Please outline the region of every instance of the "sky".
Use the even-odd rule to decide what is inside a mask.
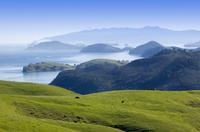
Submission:
[[[122,27],[132,27],[134,28],[148,26],[158,26],[178,30],[193,29],[200,30],[200,19],[199,15],[200,11],[200,0],[0,0],[0,44],[23,43],[30,43],[36,40],[46,37],[74,32],[84,30],[94,29],[99,28]]]

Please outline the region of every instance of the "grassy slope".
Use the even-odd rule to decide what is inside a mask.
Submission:
[[[107,132],[119,132],[119,130],[104,126],[92,124],[79,123],[64,121],[60,117],[65,110],[64,108],[60,113],[55,113],[59,115],[54,115],[57,120],[52,120],[52,118],[46,118],[47,115],[54,114],[57,110],[57,102],[64,101],[64,106],[66,101],[62,99],[70,98],[74,98],[80,95],[70,91],[60,88],[52,86],[36,84],[28,83],[21,83],[1,81],[0,82],[0,132],[58,132],[80,132],[78,131],[93,132],[95,131],[100,132],[104,131]],[[39,112],[37,117],[28,115],[32,112]],[[48,102],[50,106],[45,105],[44,101]],[[43,110],[44,105],[48,107],[48,112],[46,108]],[[44,111],[47,113],[42,113]]]
[[[0,81],[0,94],[7,94],[24,95],[50,95],[54,96],[59,95],[72,95],[76,94],[72,92],[64,89],[62,88],[57,87],[53,86],[39,84],[27,83],[10,82],[8,81]]]
[[[127,131],[147,131],[170,132],[196,132],[200,131],[200,91],[176,92],[150,91],[118,91],[99,93],[87,95],[79,95],[60,88],[56,88],[51,86],[19,83],[0,82],[0,131],[16,131],[33,132],[37,131],[60,132],[80,131],[91,132],[109,132],[120,131],[119,129]],[[78,95],[79,99],[76,98]]]

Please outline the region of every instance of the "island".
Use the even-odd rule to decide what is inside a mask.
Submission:
[[[41,42],[35,43],[29,46],[26,50],[27,51],[40,51],[44,52],[47,51],[45,52],[49,51],[48,52],[63,51],[75,50],[79,50],[80,47],[75,45],[69,44],[64,43],[59,41],[43,41],[45,42]]]
[[[108,44],[100,43],[95,43],[97,44],[93,44],[85,47],[81,49],[81,52],[86,53],[106,53],[121,52],[122,50],[122,49],[115,47],[112,46]]]
[[[30,64],[28,65],[23,67],[23,71],[24,73],[39,72],[44,72],[57,71],[72,70],[76,67],[66,64],[65,64],[54,62],[38,62],[40,63]]]

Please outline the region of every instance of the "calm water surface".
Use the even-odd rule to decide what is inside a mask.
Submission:
[[[119,53],[97,54],[91,54],[71,53],[66,53],[58,55],[32,55],[22,54],[4,55],[0,55],[0,80],[16,81],[21,82],[27,82],[42,83],[47,84],[51,82],[58,74],[60,72],[48,72],[30,73],[23,73],[22,70],[23,66],[28,64],[30,63],[34,63],[44,61],[55,61],[70,64],[80,64],[80,63],[94,59],[108,59],[123,60],[127,60],[131,61],[139,58],[140,57],[130,55],[126,52],[121,52]]]

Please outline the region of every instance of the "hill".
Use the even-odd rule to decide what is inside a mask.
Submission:
[[[111,81],[114,75],[114,73],[112,76],[112,71],[115,70],[116,70],[120,67],[128,63],[128,62],[119,61],[106,59],[96,59],[81,64],[77,66],[75,70],[64,71],[59,73],[59,74],[51,83],[51,85],[56,85],[69,89],[78,93],[84,94],[91,93],[99,91],[106,91],[111,87],[112,83]],[[83,85],[83,89],[82,87]]]
[[[98,92],[103,91],[131,89],[137,89],[150,90],[154,89],[165,90],[195,90],[199,89],[200,83],[200,52],[195,52],[181,49],[177,48],[169,48],[171,49],[166,49],[151,57],[145,59],[141,59],[133,61],[123,66],[113,69],[107,68],[106,65],[98,68],[90,68],[90,70],[85,69],[70,71],[66,71],[62,72],[53,80],[51,84],[66,88],[76,92],[84,94]]]
[[[74,66],[73,66],[66,64],[59,63],[55,62],[39,62],[41,63],[30,64],[26,66],[23,67],[23,71],[24,73],[37,72],[57,71],[71,70],[74,69]]]
[[[79,47],[72,45],[63,43],[59,41],[44,41],[42,42],[36,43],[34,44],[29,46],[26,50],[29,51],[50,51],[52,52],[60,50],[63,51],[70,50],[74,50],[79,48]]]
[[[138,46],[137,47],[130,50],[129,53],[130,54],[131,54],[143,57],[150,57],[156,54],[162,50],[165,49],[163,48],[165,47],[160,44],[154,41],[149,41],[151,42],[148,42],[142,45]]]
[[[147,26],[146,27],[138,28],[106,28],[100,29],[86,30],[78,32],[75,32],[67,34],[56,36],[48,37],[47,39],[59,41],[67,43],[73,43],[71,44],[81,43],[86,44],[97,43],[101,42],[102,43],[114,43],[118,44],[122,47],[123,47],[128,44],[128,46],[134,47],[138,46],[142,43],[145,43],[152,40],[156,41],[160,43],[165,44],[164,46],[183,46],[188,43],[195,42],[199,41],[200,35],[200,31],[193,30],[189,30],[177,31],[159,27],[155,27]]]
[[[173,129],[173,132],[200,132],[200,104],[200,91],[187,91],[177,92],[155,91],[117,91],[84,95],[79,95],[65,90],[66,92],[62,91],[64,89],[43,85],[17,83],[0,81],[0,111],[0,131],[3,132],[13,131],[28,132],[83,132],[123,132],[121,131],[132,132],[136,131],[141,132],[171,132]],[[20,90],[22,94],[25,89],[20,89],[22,85],[26,85],[26,91],[32,91],[33,87],[40,93],[41,90],[49,93],[49,89],[54,88],[55,91],[59,89],[58,93],[61,91],[62,94],[39,94],[25,94],[25,95],[14,92]],[[7,85],[13,85],[11,90]],[[4,92],[8,89],[9,92]],[[45,86],[45,90],[42,88]]]
[[[107,68],[109,67],[112,69],[113,69],[120,66],[124,65],[128,63],[127,61],[120,61],[108,59],[95,59],[84,63],[82,63],[76,66],[77,71],[79,68],[79,70],[82,69],[87,69],[89,70],[90,68],[94,68],[95,65],[97,69],[98,68],[103,67]]]
[[[122,51],[120,48],[114,47],[108,44],[99,43],[97,44],[93,44],[85,47],[81,49],[81,52],[88,53],[107,53],[114,52],[118,52]]]

